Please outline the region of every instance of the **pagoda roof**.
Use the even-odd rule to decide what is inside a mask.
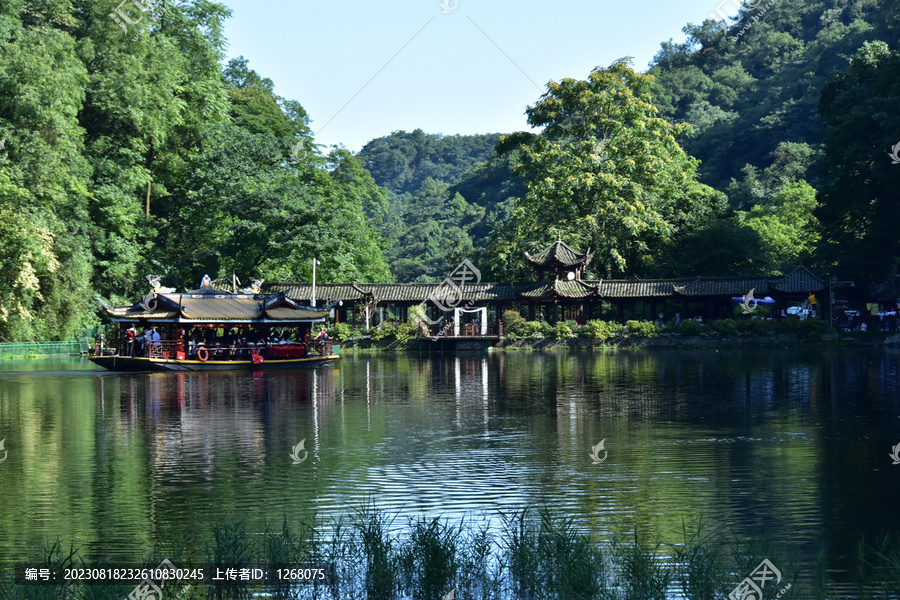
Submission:
[[[544,250],[533,256],[525,251],[525,259],[535,267],[544,269],[561,266],[566,267],[587,266],[595,254],[590,252],[583,254],[577,252],[561,240],[557,240]]]
[[[539,299],[548,299],[561,297],[566,298],[582,298],[595,295],[597,291],[597,286],[581,280],[556,280],[547,282],[537,282],[532,284],[516,285],[516,295],[520,297],[534,300]]]

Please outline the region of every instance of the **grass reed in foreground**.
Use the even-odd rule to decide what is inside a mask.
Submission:
[[[213,527],[206,547],[183,537],[145,554],[142,565],[155,568],[165,558],[177,565],[328,565],[328,579],[316,585],[286,586],[245,582],[241,585],[166,583],[161,600],[243,599],[265,595],[276,599],[405,600],[438,600],[452,591],[457,599],[498,600],[711,600],[725,597],[767,557],[782,573],[782,583],[765,588],[762,600],[769,600],[790,583],[780,600],[797,598],[840,599],[833,582],[828,581],[827,555],[820,549],[816,573],[808,573],[809,590],[801,590],[795,566],[766,540],[731,541],[703,531],[702,523],[690,532],[684,524],[680,542],[667,545],[635,529],[606,543],[594,539],[574,518],[547,510],[522,510],[501,516],[501,529],[496,533],[484,522],[465,520],[454,524],[445,519],[422,515],[409,519],[405,527],[394,527],[397,517],[369,505],[356,510],[347,518],[291,524],[286,517],[276,526],[264,522],[260,531],[251,531],[242,520],[223,519]],[[853,598],[900,599],[900,536],[886,536],[871,545],[861,538],[850,574],[858,589]],[[9,572],[0,573],[0,600],[127,600],[135,585],[15,585]],[[58,541],[37,551],[30,562],[57,569],[105,565],[104,558],[83,557],[75,546]]]

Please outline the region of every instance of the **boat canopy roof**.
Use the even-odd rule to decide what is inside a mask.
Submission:
[[[130,306],[112,307],[98,298],[113,321],[124,322],[150,321],[160,323],[205,324],[273,324],[286,325],[323,320],[329,312],[339,301],[324,307],[304,306],[287,296],[287,292],[260,294],[235,294],[215,289],[210,285],[201,285],[200,289],[177,294],[173,290],[159,291],[157,286],[141,301]],[[204,277],[204,284],[210,280]]]

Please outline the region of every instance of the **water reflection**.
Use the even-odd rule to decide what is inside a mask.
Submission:
[[[674,542],[683,524],[704,519],[735,537],[769,534],[809,569],[814,569],[816,545],[825,544],[832,556],[850,556],[857,536],[900,530],[900,516],[891,508],[900,488],[900,469],[892,471],[888,453],[898,435],[898,353],[884,350],[737,349],[726,351],[688,350],[602,354],[572,353],[504,353],[423,358],[414,355],[344,356],[339,368],[266,373],[121,374],[79,371],[79,361],[35,374],[8,368],[0,375],[0,424],[10,458],[1,464],[0,555],[21,561],[43,540],[70,536],[90,550],[124,560],[137,560],[154,541],[185,531],[202,541],[217,518],[225,514],[259,525],[263,520],[302,519],[314,514],[339,515],[367,500],[411,516],[423,512],[455,518],[542,503],[567,512],[603,536],[634,526],[645,527]],[[603,438],[608,460],[594,465],[589,451]],[[303,439],[309,456],[295,465],[289,453]]]

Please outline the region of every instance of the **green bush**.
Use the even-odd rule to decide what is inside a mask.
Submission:
[[[378,341],[393,336],[395,332],[395,328],[392,322],[386,321],[382,323],[371,332],[371,339],[374,341]]]
[[[408,323],[402,323],[394,328],[394,334],[399,344],[404,346],[409,342],[410,338],[414,336],[418,328]]]
[[[822,335],[826,331],[825,323],[817,319],[812,318],[808,318],[799,322],[797,334],[800,339],[808,340],[815,339]]]
[[[681,334],[687,336],[696,336],[701,333],[703,328],[701,324],[698,321],[691,319],[681,321],[679,328]]]
[[[797,335],[799,331],[801,321],[797,315],[790,315],[778,321],[776,328],[777,332],[792,335]]]
[[[737,335],[737,329],[735,321],[729,318],[716,321],[712,324],[715,331],[724,336],[733,336]]]
[[[522,334],[525,336],[536,338],[543,338],[549,336],[553,331],[552,327],[548,322],[534,321],[527,321],[523,327]]]
[[[331,337],[335,340],[341,342],[352,338],[354,331],[348,323],[336,323],[330,328],[329,335]]]
[[[644,337],[649,338],[656,337],[657,333],[657,329],[654,323],[650,322],[644,322],[633,320],[629,320],[626,324],[629,333],[638,337]]]
[[[407,322],[416,327],[418,327],[420,323],[427,322],[427,312],[425,306],[422,304],[412,306],[408,310],[408,315]]]
[[[753,319],[749,321],[750,331],[755,335],[769,335],[775,331],[776,323],[777,322],[764,319]]]
[[[585,325],[582,331],[584,336],[593,339],[598,339],[602,341],[614,338],[621,332],[622,328],[620,324],[612,322],[600,320],[589,320]]]
[[[526,320],[517,310],[508,310],[503,313],[501,319],[505,333],[522,334],[526,324]]]
[[[743,306],[740,304],[733,308],[732,314],[734,319],[747,319],[755,317],[768,317],[772,315],[772,310],[770,306],[757,305],[750,313],[743,313]],[[751,309],[755,303],[751,302]]]
[[[573,337],[574,333],[570,327],[567,322],[558,322],[555,329],[554,333],[557,340],[567,339]]]

